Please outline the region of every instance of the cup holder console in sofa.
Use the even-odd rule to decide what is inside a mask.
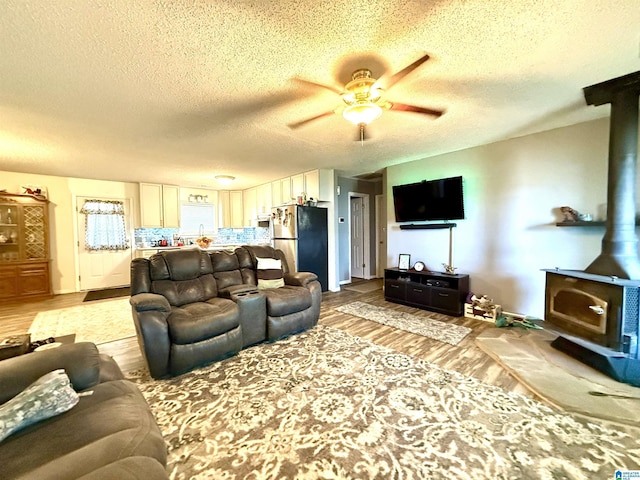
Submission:
[[[140,347],[152,376],[158,378],[181,374],[195,367],[236,354],[242,348],[264,341],[271,341],[313,327],[318,321],[322,296],[320,284],[315,274],[308,272],[289,272],[283,252],[268,246],[243,246],[231,253],[222,251],[210,252],[191,248],[161,252],[150,257],[134,259],[131,266],[131,298],[132,312]],[[278,272],[273,263],[281,266],[281,287],[274,288],[260,279],[265,275],[271,278]],[[267,262],[269,268],[265,270],[258,267]],[[266,284],[271,288],[262,288]]]

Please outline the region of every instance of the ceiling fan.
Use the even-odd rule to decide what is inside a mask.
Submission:
[[[384,97],[384,93],[408,74],[430,58],[429,55],[425,55],[392,75],[378,79],[373,78],[371,70],[362,67],[353,72],[351,81],[340,90],[334,87],[300,79],[296,81],[331,90],[341,96],[343,103],[334,109],[288,125],[291,129],[296,129],[316,120],[335,114],[341,114],[346,119],[359,127],[359,141],[366,140],[365,127],[374,120],[381,116],[383,110],[390,110],[411,112],[439,117],[444,113],[443,111],[390,101]]]

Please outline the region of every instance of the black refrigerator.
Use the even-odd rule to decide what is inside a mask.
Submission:
[[[328,291],[328,232],[327,209],[316,207],[293,205],[287,205],[273,208],[272,215],[273,243],[274,247],[283,251],[290,270],[302,272],[306,271],[315,273],[317,275],[323,291]]]

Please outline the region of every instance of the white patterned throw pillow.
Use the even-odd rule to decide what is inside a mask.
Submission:
[[[257,257],[257,275],[258,289],[278,288],[285,285],[283,277],[282,262],[278,259]]]
[[[57,369],[41,377],[16,396],[0,406],[0,442],[15,432],[35,423],[62,413],[69,410],[78,403],[79,397],[73,388],[67,375],[63,369]]]

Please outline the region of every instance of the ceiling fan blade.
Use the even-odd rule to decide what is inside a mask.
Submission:
[[[322,84],[307,80],[299,78],[292,79],[296,82],[321,88],[326,89],[339,95],[342,93],[342,89],[335,86]]]
[[[296,129],[301,127],[311,122],[327,116],[335,114],[334,113],[333,109],[332,111],[328,111],[318,115],[296,122],[288,124],[288,127],[292,129]]]
[[[417,106],[400,103],[395,102],[391,102],[390,110],[412,112],[429,115],[439,117],[444,113],[444,111],[431,109]]]
[[[399,71],[389,77],[388,78],[384,76],[379,79],[377,83],[383,88],[387,90],[426,61],[431,57],[427,53],[425,55]]]

